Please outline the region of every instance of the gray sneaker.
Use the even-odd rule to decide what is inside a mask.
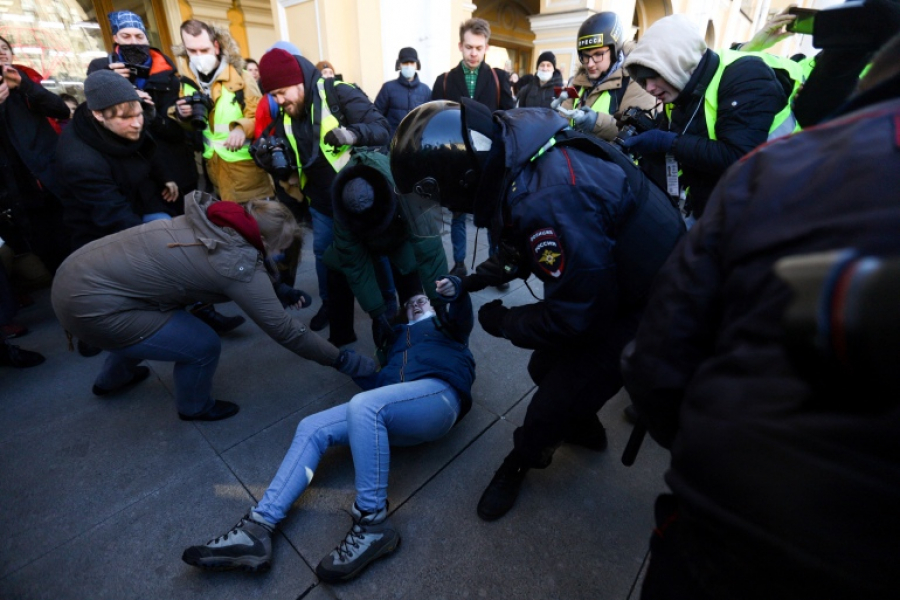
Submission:
[[[182,555],[182,560],[191,565],[205,569],[218,571],[236,569],[252,572],[269,570],[272,551],[271,535],[275,529],[255,513],[251,511],[230,531],[201,545],[188,547]]]
[[[400,536],[388,520],[386,507],[377,512],[363,516],[354,503],[351,512],[353,524],[346,536],[335,549],[319,563],[315,571],[321,580],[328,582],[334,582],[351,579],[356,576],[373,561],[396,550],[400,542]]]

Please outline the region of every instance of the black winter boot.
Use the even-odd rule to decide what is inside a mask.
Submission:
[[[522,483],[529,468],[523,459],[513,450],[504,460],[479,500],[477,511],[480,518],[487,521],[492,521],[498,519],[507,513],[515,503]]]

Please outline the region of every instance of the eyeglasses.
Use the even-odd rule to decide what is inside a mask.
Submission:
[[[580,53],[579,58],[582,65],[586,66],[592,62],[598,64],[610,53],[610,49],[605,51],[601,51],[593,54]]]
[[[428,303],[429,303],[429,299],[424,296],[422,296],[408,300],[405,304],[406,309],[416,306],[421,307]]]

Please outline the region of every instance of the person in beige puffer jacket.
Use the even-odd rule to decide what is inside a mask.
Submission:
[[[653,110],[658,102],[634,81],[622,67],[625,58],[635,42],[624,42],[621,23],[617,15],[611,12],[602,12],[589,17],[581,26],[578,33],[577,49],[581,66],[568,84],[578,92],[578,97],[563,99],[555,106],[576,130],[591,134],[608,141],[615,139],[619,130],[617,119],[625,110],[634,107],[644,110]]]

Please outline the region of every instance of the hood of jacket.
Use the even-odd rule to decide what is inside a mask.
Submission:
[[[194,191],[185,196],[185,217],[196,235],[197,241],[207,248],[210,265],[221,275],[240,281],[250,281],[255,270],[244,266],[253,265],[262,260],[261,254],[235,230],[229,227],[221,227],[211,222],[206,212],[210,204],[222,201],[207,193]]]
[[[379,234],[387,228],[396,216],[398,205],[397,198],[393,190],[393,182],[389,175],[372,163],[357,162],[349,164],[336,175],[332,188],[334,218],[351,232],[361,237],[371,237]],[[360,177],[370,184],[376,193],[372,208],[359,214],[350,212],[341,200],[344,188],[349,181]]]
[[[128,157],[143,152],[149,161],[156,149],[156,143],[146,132],[146,127],[142,129],[140,138],[134,141],[126,139],[111,132],[95,119],[85,103],[81,103],[77,108],[70,124],[74,129],[77,135],[82,141],[102,154],[118,158]]]
[[[499,132],[493,136],[493,145],[483,168],[475,200],[474,220],[477,227],[490,227],[499,217],[500,204],[510,183],[555,134],[568,126],[568,122],[555,111],[533,108],[523,108],[495,112],[493,116],[494,121],[499,127]]]
[[[707,49],[707,44],[689,17],[681,14],[675,14],[656,21],[644,34],[624,61],[623,66],[638,64],[654,70],[667,82],[680,91],[684,89],[691,76]]]

